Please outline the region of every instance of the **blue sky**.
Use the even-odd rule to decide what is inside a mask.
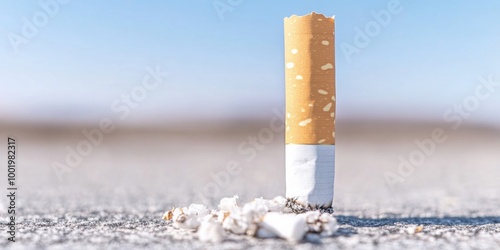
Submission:
[[[77,121],[93,122],[112,113],[110,106],[113,101],[139,84],[147,73],[145,67],[158,65],[169,74],[166,81],[148,95],[131,114],[129,122],[167,121],[197,117],[220,119],[269,116],[273,108],[284,109],[283,18],[292,14],[302,15],[314,11],[336,17],[336,47],[338,118],[363,117],[386,117],[441,120],[444,112],[473,94],[481,76],[491,76],[500,82],[500,2],[492,0],[479,2],[469,1],[378,0],[374,1],[275,1],[251,0],[157,1],[70,1],[66,4],[58,4],[44,26],[25,44],[19,44],[17,54],[10,40],[13,34],[22,36],[23,18],[30,20],[46,12],[40,3],[56,1],[14,1],[0,0],[0,86],[2,90],[0,113],[2,120],[29,121]],[[378,21],[372,14],[388,10],[388,4],[398,4],[400,11],[391,15],[391,20],[376,33],[363,48],[349,58],[342,53],[342,46],[353,45],[357,28],[364,31],[368,24]],[[482,102],[469,118],[473,121],[500,124],[500,88]],[[227,4],[228,10],[220,16],[214,6],[214,2]]]

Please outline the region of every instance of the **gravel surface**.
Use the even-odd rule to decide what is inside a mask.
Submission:
[[[335,212],[340,228],[334,236],[315,242],[290,243],[279,239],[257,239],[245,236],[230,235],[226,241],[219,245],[199,242],[194,233],[174,229],[161,219],[164,212],[174,206],[185,206],[195,202],[214,208],[221,197],[238,194],[243,202],[259,197],[270,198],[284,193],[283,149],[280,135],[250,162],[245,161],[246,157],[236,154],[236,146],[249,135],[256,134],[258,130],[232,133],[187,135],[153,132],[145,133],[117,132],[61,182],[57,181],[50,166],[51,161],[65,159],[64,145],[76,145],[79,136],[66,136],[62,139],[51,134],[19,131],[10,131],[18,135],[20,163],[16,243],[7,242],[6,225],[8,221],[6,199],[0,200],[0,248],[7,249],[274,249],[500,249],[500,157],[499,132],[477,129],[464,129],[458,133],[449,133],[450,141],[436,149],[436,153],[402,182],[395,185],[388,185],[384,177],[386,171],[397,171],[398,155],[406,155],[414,149],[413,140],[425,137],[430,128],[407,126],[411,132],[375,126],[368,128],[353,127],[339,139],[336,183]],[[240,175],[231,177],[230,183],[221,186],[215,195],[202,199],[198,193],[215,180],[210,175],[224,170],[225,163],[232,160],[240,161],[244,169]],[[395,135],[393,140],[380,140],[389,133]]]
[[[199,242],[192,232],[176,230],[160,218],[163,212],[161,204],[167,204],[163,202],[153,202],[149,205],[141,204],[144,200],[128,197],[128,206],[118,206],[119,200],[115,204],[91,205],[78,199],[67,197],[63,203],[58,192],[57,198],[36,204],[25,205],[18,220],[17,243],[7,243],[5,235],[0,240],[0,247],[4,249],[36,249],[40,248],[59,249],[135,249],[139,248],[156,249],[296,249],[336,249],[372,249],[380,247],[386,249],[400,249],[404,248],[415,249],[493,249],[500,246],[500,216],[491,215],[500,207],[498,200],[487,209],[479,200],[470,200],[484,211],[464,211],[455,216],[443,215],[443,211],[436,211],[431,208],[417,208],[413,206],[387,209],[380,208],[351,211],[340,210],[335,212],[340,227],[334,237],[324,238],[317,242],[303,242],[296,244],[277,239],[257,239],[245,236],[230,235],[226,241],[220,245]],[[1,218],[2,232],[5,232],[6,219]],[[81,199],[87,200],[92,195],[82,195]],[[52,205],[65,203],[64,207]],[[38,205],[43,205],[44,209],[39,209]],[[397,209],[399,213],[389,212]]]

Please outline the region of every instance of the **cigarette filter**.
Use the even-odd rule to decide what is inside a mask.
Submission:
[[[293,198],[302,205],[314,207],[326,207],[332,205],[334,192],[333,193],[335,161],[335,126],[336,106],[335,83],[334,19],[314,12],[304,16],[293,15],[284,19],[285,53],[286,107],[286,194],[287,198]]]

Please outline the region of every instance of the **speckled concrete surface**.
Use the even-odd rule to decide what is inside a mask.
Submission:
[[[158,196],[159,202],[151,201],[150,205],[142,204],[145,200],[129,197],[106,205],[83,201],[95,198],[96,194],[87,196],[83,195],[78,199],[69,197],[63,202],[65,206],[53,205],[62,203],[58,198],[52,198],[52,205],[46,195],[45,201],[37,204],[25,204],[18,221],[18,235],[16,244],[7,242],[4,235],[0,240],[0,247],[12,249],[36,249],[40,248],[61,249],[133,249],[141,248],[154,249],[276,249],[296,248],[301,249],[333,248],[346,249],[371,249],[379,247],[387,249],[430,249],[493,249],[500,246],[500,216],[495,215],[500,205],[499,200],[485,204],[479,200],[468,200],[477,206],[477,210],[463,211],[454,215],[445,210],[440,212],[433,208],[402,205],[398,207],[355,210],[340,210],[335,213],[340,226],[338,232],[332,238],[324,238],[319,242],[305,242],[294,244],[278,239],[257,239],[245,236],[230,235],[226,241],[220,245],[199,242],[192,232],[174,229],[161,219],[163,208],[175,203],[176,197],[170,197],[171,202],[165,202],[166,197]],[[2,218],[2,231],[7,220]],[[38,209],[41,204],[45,209]],[[422,225],[420,232],[416,229]],[[395,213],[390,210],[400,211]]]
[[[449,140],[436,148],[435,152],[405,180],[389,186],[383,173],[397,171],[399,154],[405,156],[415,149],[414,139],[424,139],[436,125],[400,125],[395,128],[384,125],[341,125],[339,127],[338,155],[336,180],[335,214],[340,225],[339,231],[332,238],[324,238],[319,242],[303,242],[296,244],[277,239],[264,240],[233,235],[220,245],[199,242],[193,233],[173,229],[161,219],[163,212],[175,205],[187,205],[196,201],[214,208],[220,197],[238,194],[244,202],[256,197],[270,198],[284,193],[283,136],[279,135],[250,161],[237,151],[237,146],[248,137],[258,133],[260,126],[243,131],[195,132],[117,131],[59,183],[50,166],[51,161],[65,159],[64,145],[76,145],[81,138],[72,131],[66,132],[59,130],[41,132],[16,129],[2,130],[19,137],[19,181],[17,235],[15,243],[7,242],[5,199],[0,200],[1,228],[0,248],[7,249],[278,249],[500,249],[500,142],[500,132],[488,128],[466,127],[448,133]],[[214,180],[210,176],[223,170],[228,161],[240,162],[244,170],[238,175],[234,176],[212,196],[201,199],[199,194]],[[2,178],[1,187],[7,186]]]

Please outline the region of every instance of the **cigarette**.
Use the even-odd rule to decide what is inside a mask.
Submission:
[[[284,19],[285,53],[286,107],[286,127],[285,144],[286,152],[286,197],[293,199],[299,204],[310,207],[332,207],[334,192],[335,148],[335,129],[336,103],[335,84],[334,17],[328,17],[314,12],[304,16],[293,15]]]

